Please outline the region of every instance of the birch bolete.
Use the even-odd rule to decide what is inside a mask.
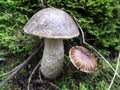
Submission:
[[[24,32],[28,33],[29,34],[35,35],[39,37],[43,37],[45,39],[45,43],[43,55],[41,63],[41,65],[40,69],[44,77],[48,78],[49,79],[53,79],[57,77],[60,73],[62,69],[64,60],[64,54],[63,39],[68,39],[76,37],[79,35],[79,32],[76,24],[72,18],[64,11],[59,9],[53,8],[45,8],[47,9],[43,9],[34,14],[31,18],[27,23],[24,28]]]

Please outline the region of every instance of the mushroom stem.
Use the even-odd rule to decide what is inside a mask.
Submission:
[[[57,77],[60,73],[62,69],[63,65],[64,58],[64,54],[63,41],[62,39],[45,39],[45,43],[43,55],[41,63],[41,68],[40,66],[41,71],[44,76],[45,77],[49,79],[53,79]]]

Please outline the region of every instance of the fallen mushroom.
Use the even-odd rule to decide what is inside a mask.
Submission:
[[[93,54],[90,52],[85,48],[81,46],[74,46],[76,47],[72,47],[69,52],[69,56],[71,61],[76,68],[81,70],[82,71],[87,73],[91,73],[95,71],[97,67],[97,62]]]
[[[29,34],[36,35],[36,36],[45,38],[45,43],[43,55],[41,63],[41,67],[40,68],[42,73],[46,78],[51,79],[56,78],[60,73],[62,69],[64,60],[64,54],[63,39],[68,39],[76,37],[80,34],[79,33],[77,26],[71,17],[64,11],[59,9],[53,8],[47,8],[42,10],[41,10],[34,14],[30,20],[27,23],[24,28],[24,32],[28,33]]]

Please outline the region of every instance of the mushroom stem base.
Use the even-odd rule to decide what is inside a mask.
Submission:
[[[64,55],[63,41],[59,39],[60,40],[56,39],[46,39],[45,42],[44,50],[42,59],[41,64],[41,68],[40,66],[41,71],[45,78],[52,79],[56,78],[60,73],[63,67]]]

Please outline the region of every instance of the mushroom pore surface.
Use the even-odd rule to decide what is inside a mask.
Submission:
[[[45,39],[45,43],[43,55],[41,63],[41,68],[40,66],[41,71],[44,76],[45,77],[51,79],[56,78],[60,73],[62,69],[63,65],[64,57],[64,53],[63,40],[61,39]]]

